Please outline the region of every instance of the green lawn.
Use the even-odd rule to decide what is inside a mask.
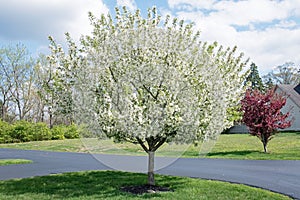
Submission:
[[[145,184],[146,178],[146,174],[133,173],[113,171],[91,171],[87,172],[78,172],[22,179],[17,179],[4,181],[0,181],[0,199],[7,200],[13,200],[17,199],[28,200],[37,199],[41,200],[48,199],[72,199],[77,200],[100,199],[150,199],[182,199],[205,199],[209,200],[214,199],[227,200],[239,199],[248,200],[267,199],[278,200],[291,199],[283,195],[260,189],[238,184],[234,184],[216,181],[157,175],[156,180],[157,184],[161,186],[168,187],[174,191],[170,192],[164,192],[151,194],[135,195],[120,191],[121,186],[136,185],[140,185]]]
[[[23,164],[32,163],[32,162],[31,160],[21,159],[0,159],[0,166],[6,165],[17,164]]]
[[[268,143],[268,154],[263,153],[263,147],[258,138],[245,134],[235,134],[221,135],[209,153],[204,155],[206,158],[221,158],[244,159],[250,159],[289,160],[300,160],[300,133],[279,133]],[[113,154],[136,155],[145,155],[145,153],[139,145],[135,145],[128,143],[116,144],[109,140],[87,139],[74,139],[72,140],[46,141],[11,144],[0,144],[0,148],[7,148],[30,149],[55,151],[78,152],[85,152],[100,153]],[[157,151],[157,156],[199,157],[201,145],[197,147],[190,145],[170,145],[166,144]]]
[[[267,147],[269,149],[267,154],[263,153],[263,146],[260,140],[256,137],[248,135],[241,134],[233,135],[222,135],[219,139],[214,148],[212,152],[208,154],[208,157],[213,158],[223,158],[246,159],[257,159],[280,160],[300,160],[300,133],[287,133],[283,132],[276,135],[269,143]]]

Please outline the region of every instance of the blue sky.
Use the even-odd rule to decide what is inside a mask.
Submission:
[[[244,52],[246,56],[259,66],[260,72],[264,74],[273,68],[286,62],[293,62],[300,65],[300,0],[254,0],[244,1],[230,0],[226,1],[206,0],[8,0],[0,0],[0,46],[6,46],[10,44],[21,43],[25,44],[34,56],[41,52],[47,53],[49,43],[47,39],[48,35],[52,36],[60,43],[64,43],[64,33],[69,31],[74,38],[78,38],[83,34],[88,34],[91,29],[87,14],[89,10],[99,17],[103,13],[114,13],[114,6],[127,6],[129,10],[140,9],[142,13],[145,13],[149,7],[156,6],[162,16],[169,14],[174,17],[195,22],[196,28],[200,30],[202,40],[211,42],[215,41],[227,47],[237,45],[240,52]]]

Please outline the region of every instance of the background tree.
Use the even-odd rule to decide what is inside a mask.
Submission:
[[[1,119],[5,121],[10,121],[8,120],[9,110],[9,101],[10,103],[12,96],[11,98],[10,90],[12,86],[11,82],[8,80],[6,79],[8,78],[6,75],[6,68],[3,62],[3,58],[1,57],[0,63],[1,67],[0,76],[0,84],[1,96],[0,94],[1,100],[0,99],[1,107]]]
[[[44,85],[51,100],[51,106],[48,107],[51,111],[51,115],[54,115],[57,122],[60,123],[71,124],[75,121],[74,116],[75,109],[74,100],[75,90],[74,86],[77,75],[81,70],[85,70],[84,68],[80,68],[80,66],[85,66],[84,60],[79,54],[77,47],[73,41],[68,33],[66,33],[67,43],[69,51],[68,53],[63,52],[62,47],[56,43],[52,37],[49,37],[50,43],[50,48],[52,52],[52,55],[48,57],[49,64],[49,68],[48,73],[52,78],[44,83]]]
[[[9,61],[7,57],[8,49],[3,47],[0,49],[0,82],[1,96],[0,94],[1,100],[1,116],[2,120],[7,121],[11,121],[9,120],[10,110],[13,108],[10,108],[10,106],[12,99],[12,95],[11,91],[13,87],[13,84],[11,80],[10,81],[11,73],[8,71],[10,71],[10,67],[8,63]]]
[[[243,100],[241,101],[243,114],[243,118],[242,120],[248,127],[251,135],[256,136],[260,139],[263,144],[265,154],[267,151],[267,144],[273,137],[277,132],[278,129],[283,129],[291,126],[291,122],[288,118],[290,113],[282,114],[281,109],[286,103],[286,98],[283,96],[274,92],[274,89],[269,89],[265,94],[257,90],[248,90]]]
[[[250,66],[250,72],[248,76],[246,77],[244,85],[249,85],[252,90],[255,90],[264,91],[264,85],[262,80],[259,74],[257,66],[256,67],[255,63],[252,63]]]
[[[300,74],[299,72],[300,68],[298,67],[296,67],[295,63],[291,62],[287,62],[282,65],[278,66],[272,71],[266,75],[264,77],[265,81],[273,80],[271,81],[275,84],[287,84],[296,85],[300,83]]]
[[[271,89],[275,86],[273,80],[272,82],[272,78],[269,77],[265,83],[265,86],[267,90]]]
[[[51,59],[58,67],[65,66],[65,68],[75,67],[73,90],[74,100],[78,114],[78,119],[85,123],[97,121],[100,134],[104,134],[116,141],[126,141],[140,145],[149,156],[148,173],[148,185],[154,185],[154,152],[165,143],[172,141],[190,143],[204,139],[215,138],[225,127],[230,126],[232,122],[228,121],[228,110],[229,106],[239,101],[243,91],[241,87],[244,77],[242,71],[245,64],[242,60],[242,54],[236,57],[235,54],[236,48],[223,50],[217,43],[210,45],[199,40],[199,33],[193,31],[193,26],[169,17],[162,21],[155,8],[148,10],[148,16],[145,20],[138,9],[135,13],[129,13],[124,7],[122,11],[116,9],[116,18],[102,16],[99,20],[90,14],[91,23],[94,27],[93,35],[84,37],[81,41],[81,48],[76,47],[67,34],[69,49],[68,54],[64,54],[61,48],[53,42]]]
[[[0,70],[1,82],[0,84],[2,101],[1,99],[2,107],[1,114],[3,119],[6,120],[8,115],[12,119],[16,119],[20,120],[30,118],[30,112],[33,105],[32,96],[33,95],[32,91],[35,74],[34,73],[34,62],[28,53],[27,49],[24,45],[18,44],[19,45],[5,47],[0,49]]]
[[[46,55],[42,54],[40,54],[37,60],[37,63],[35,67],[36,75],[35,85],[36,95],[38,96],[38,100],[36,101],[35,108],[36,115],[37,121],[44,122],[48,124],[50,128],[52,128],[55,121],[53,116],[52,109],[54,106],[54,100],[53,96],[55,96],[55,95],[51,89],[51,85],[54,81],[54,73],[55,75],[54,69],[52,69]]]
[[[44,122],[48,123],[51,129],[56,124],[70,124],[74,121],[73,116],[74,110],[73,100],[72,96],[74,91],[72,85],[74,81],[73,79],[76,67],[73,63],[77,63],[78,61],[70,61],[71,63],[64,63],[70,60],[60,60],[62,63],[57,63],[51,59],[47,59],[47,56],[41,55],[37,58],[33,59],[28,52],[27,48],[21,44],[10,46],[0,48],[0,118],[7,122],[13,122],[19,120],[23,120],[35,122]],[[60,55],[55,54],[60,58],[66,55]],[[73,59],[77,59],[76,54]]]
[[[41,110],[41,120],[47,122],[51,128],[56,124],[65,123],[66,121],[64,117],[64,114],[59,111],[63,110],[64,104],[63,105],[65,95],[63,93],[64,89],[61,85],[61,81],[57,81],[57,75],[60,71],[54,66],[52,66],[48,59],[46,55],[40,55],[36,67],[37,75],[36,88],[38,88],[38,94],[41,100],[39,105],[40,109],[43,109],[43,113]]]

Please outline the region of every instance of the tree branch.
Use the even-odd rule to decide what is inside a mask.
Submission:
[[[136,137],[137,140],[140,145],[141,145],[144,150],[144,151],[148,153],[149,151],[149,150],[145,145],[144,143],[140,138]]]
[[[117,82],[117,79],[116,79],[114,74],[111,68],[112,67],[108,67],[111,75],[114,81]]]
[[[165,137],[163,138],[156,144],[152,150],[153,151],[155,152],[160,146],[164,144],[167,138]]]
[[[148,137],[150,138],[146,138],[147,144],[148,142],[149,151],[153,151],[153,149],[155,145],[154,137],[152,136]]]
[[[157,100],[157,96],[155,96],[143,83],[143,88],[146,89],[147,92],[156,100]]]
[[[160,90],[162,86],[164,79],[164,72],[163,74],[163,79],[161,80],[159,85],[158,88],[157,92],[155,96],[155,99],[157,99],[160,92]]]

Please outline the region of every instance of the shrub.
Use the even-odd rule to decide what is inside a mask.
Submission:
[[[64,134],[65,138],[70,139],[80,138],[79,137],[79,127],[77,125],[73,124],[72,124],[68,126],[65,126],[65,132]]]
[[[58,125],[54,126],[51,130],[52,138],[50,139],[55,140],[63,140],[65,138],[64,135],[65,130],[63,129],[65,129],[64,126],[60,125]]]
[[[89,129],[87,125],[81,125],[77,127],[79,128],[78,129],[80,137],[87,138],[92,138],[99,137],[99,135],[96,135],[98,134],[90,130]]]
[[[12,130],[11,128],[10,134],[12,138],[12,142],[26,142],[31,141],[33,137],[31,133],[32,125],[33,124],[26,121],[20,120],[22,121],[16,121],[12,126]]]
[[[53,140],[57,140],[70,139],[79,138],[80,133],[83,129],[78,126],[74,124],[68,125],[59,125],[55,126],[51,129],[48,128],[47,124],[41,122],[37,123],[28,122],[23,120],[17,121],[13,124],[8,124],[10,123],[5,122],[0,119],[0,143],[26,142],[32,141]]]
[[[79,138],[80,129],[79,126],[75,125],[76,124],[73,124],[69,125],[57,125],[53,127],[51,131],[52,133],[52,138],[53,140],[68,139],[72,139]]]
[[[52,134],[50,130],[47,125],[47,124],[40,122],[39,123],[33,124],[32,125],[30,132],[27,134],[31,135],[30,141],[34,141],[48,140],[52,139]]]
[[[22,120],[21,121],[17,121],[13,124],[11,125],[7,125],[8,129],[7,134],[6,143],[13,142],[24,142],[35,141],[48,140],[52,138],[50,130],[47,126],[47,124],[41,122],[37,123],[33,123]]]
[[[11,128],[10,124],[6,123],[8,122],[2,121],[0,118],[0,143],[10,143],[12,142],[12,138],[10,134]]]

